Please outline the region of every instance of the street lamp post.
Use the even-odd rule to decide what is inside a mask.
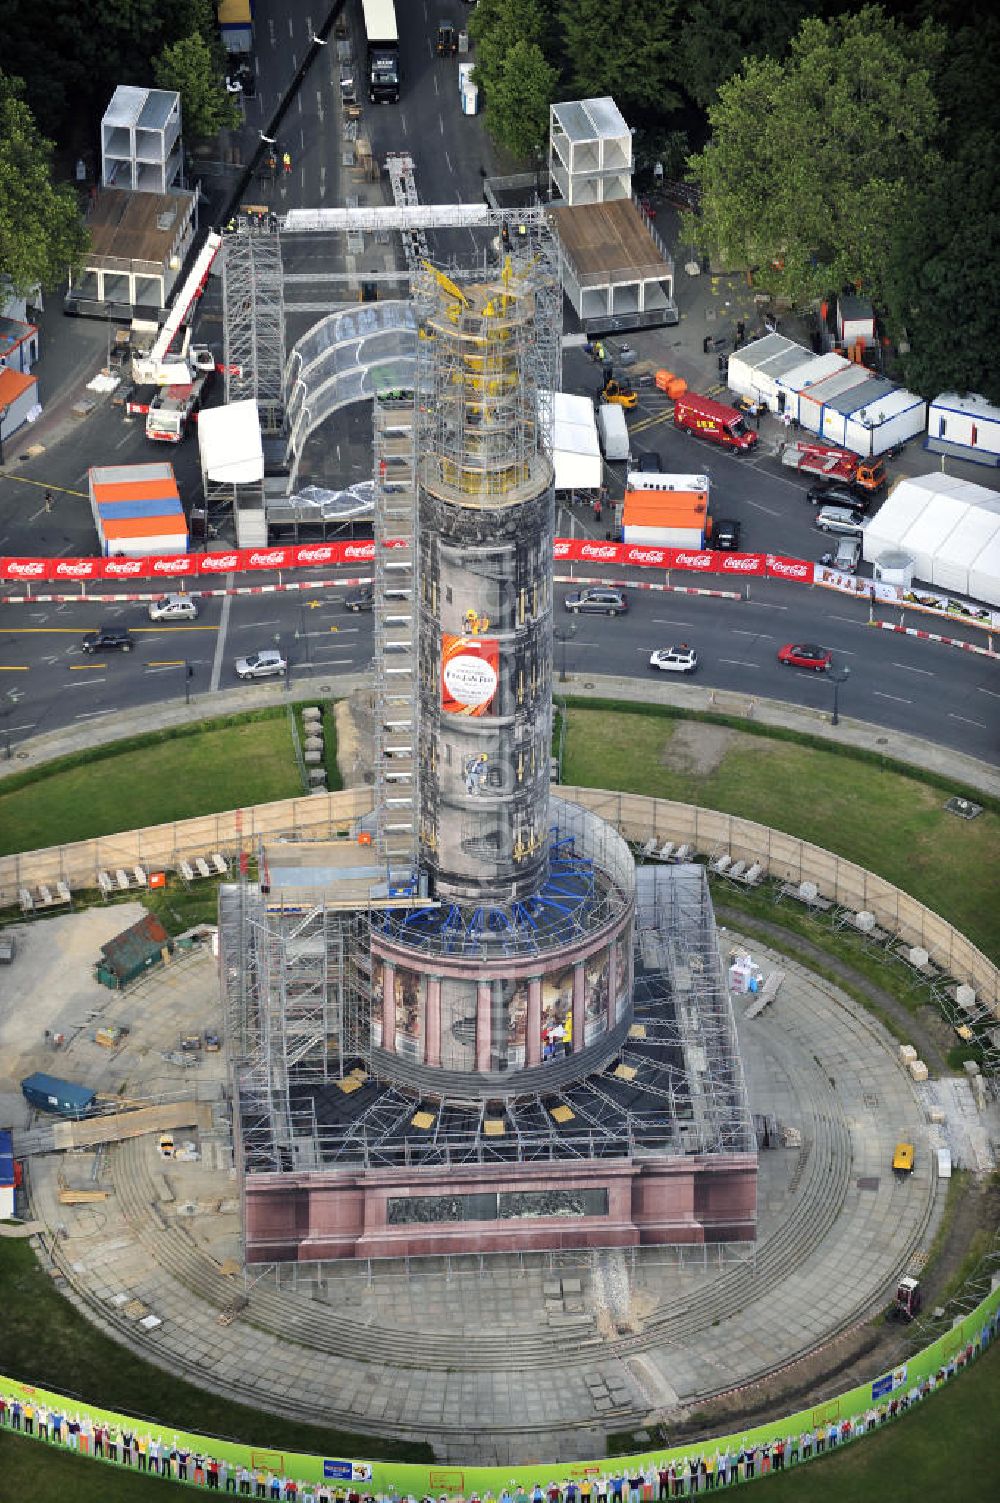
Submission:
[[[575,637],[576,627],[574,623],[567,627],[557,628],[554,634],[560,645],[560,666],[559,681],[563,683],[567,681],[567,645]]]
[[[850,676],[850,666],[846,666],[838,670],[828,669],[828,676],[834,686],[834,692],[833,711],[831,719],[831,723],[835,726],[839,724],[839,688]]]
[[[5,462],[4,451],[4,440],[3,427],[9,408],[10,403],[5,405],[0,405],[0,468],[4,467]]]

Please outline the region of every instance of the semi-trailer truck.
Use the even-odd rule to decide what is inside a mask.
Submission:
[[[400,65],[399,42],[394,0],[362,0],[363,16],[367,47],[367,71],[371,103],[396,103],[400,96]]]

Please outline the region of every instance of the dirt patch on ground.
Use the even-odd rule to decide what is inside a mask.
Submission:
[[[747,740],[739,734],[725,727],[691,721],[678,721],[665,745],[662,755],[663,764],[671,770],[684,775],[701,776],[709,775],[717,769],[735,741]]]
[[[360,691],[343,700],[337,700],[334,710],[337,737],[337,761],[343,787],[347,788],[373,783],[373,745],[374,723],[372,695],[369,691]]]

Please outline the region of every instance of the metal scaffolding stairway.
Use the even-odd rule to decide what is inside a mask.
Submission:
[[[394,204],[399,209],[415,208],[419,203],[415,182],[413,160],[408,153],[388,153],[386,160]],[[402,232],[402,243],[408,270],[415,273],[421,262],[430,255],[424,229],[417,227],[407,227]]]
[[[394,882],[415,870],[418,824],[416,741],[417,723],[417,608],[416,593],[417,493],[415,466],[415,414],[413,397],[376,398],[374,405],[374,440],[376,495],[374,522],[375,564],[373,595],[374,658],[375,667],[374,706],[376,847]]]
[[[224,324],[223,341],[227,404],[249,398],[257,401],[263,434],[283,432],[284,421],[285,314],[283,268],[279,233],[263,225],[257,226],[241,221],[236,230],[225,235],[222,252]]]

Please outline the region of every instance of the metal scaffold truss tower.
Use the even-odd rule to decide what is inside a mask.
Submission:
[[[262,430],[265,434],[281,434],[284,425],[283,384],[286,350],[284,288],[280,235],[277,230],[242,222],[224,238],[221,257],[223,281],[224,327],[223,345],[227,403],[253,398],[258,405]]]
[[[417,539],[417,502],[415,464],[415,416],[413,394],[394,393],[375,398],[373,419],[376,493],[374,522],[375,562],[373,593],[374,671],[374,752],[376,839],[379,857],[391,871],[407,874],[416,863],[418,805],[416,781],[417,689],[417,648],[415,574]]]
[[[305,1167],[316,1160],[316,1128],[314,1108],[297,1100],[296,1087],[321,1088],[343,1076],[348,1061],[359,1057],[365,1044],[370,1001],[371,971],[367,913],[322,902],[308,905],[273,903],[259,887],[246,881],[220,890],[220,925],[223,938],[222,967],[227,1024],[234,1074],[234,1097],[239,1103],[244,1151],[257,1168]]]

